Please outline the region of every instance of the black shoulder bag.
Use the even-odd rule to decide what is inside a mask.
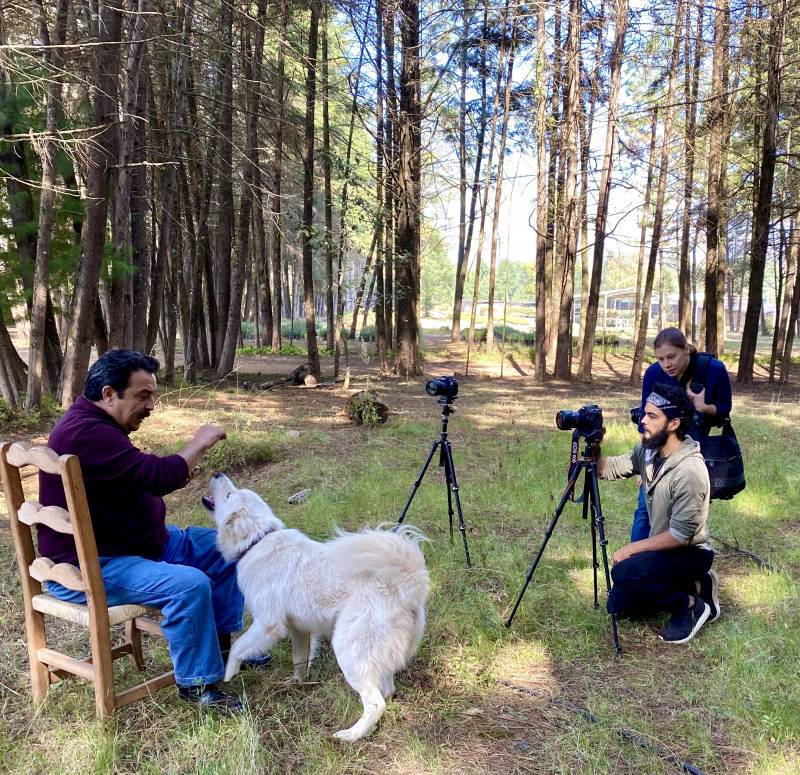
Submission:
[[[700,446],[710,478],[710,500],[731,499],[746,487],[742,452],[729,417],[716,421],[715,427],[720,427],[722,431],[719,435],[708,435],[700,439]],[[697,393],[705,389],[708,370],[712,355],[707,353],[699,353],[690,385],[693,392]]]

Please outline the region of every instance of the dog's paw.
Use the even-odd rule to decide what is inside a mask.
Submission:
[[[375,728],[375,725],[366,729],[357,724],[348,729],[338,731],[332,735],[333,738],[347,742],[355,742],[369,735]]]

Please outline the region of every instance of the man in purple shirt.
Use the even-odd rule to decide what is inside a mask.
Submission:
[[[54,427],[47,444],[59,454],[76,454],[80,461],[109,605],[140,604],[159,608],[163,616],[161,625],[169,647],[180,697],[201,706],[236,712],[243,708],[239,699],[218,689],[214,683],[222,678],[232,632],[242,629],[243,599],[237,585],[235,563],[226,563],[216,548],[216,530],[191,526],[183,530],[166,523],[166,509],[163,496],[186,485],[202,455],[226,436],[222,427],[203,424],[177,454],[162,457],[140,451],[128,438],[153,411],[157,389],[155,374],[160,366],[156,359],[132,350],[110,350],[90,368],[84,390]],[[39,553],[57,562],[78,563],[73,537],[41,526],[38,533]],[[67,507],[60,477],[40,473],[40,503]],[[51,582],[47,585],[51,594],[68,601],[84,603],[85,595]],[[268,663],[268,655],[252,661],[257,665]]]

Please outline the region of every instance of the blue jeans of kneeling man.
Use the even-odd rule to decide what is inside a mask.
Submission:
[[[199,527],[179,528],[168,524],[168,539],[161,562],[136,556],[100,557],[100,564],[109,606],[136,604],[151,606],[160,609],[163,616],[161,627],[167,641],[177,684],[183,686],[208,684],[220,680],[225,672],[218,640],[218,633],[232,633],[243,628],[243,597],[237,585],[236,564],[226,562],[216,547],[216,530]],[[59,599],[79,603],[85,602],[85,594],[50,582],[47,590]]]

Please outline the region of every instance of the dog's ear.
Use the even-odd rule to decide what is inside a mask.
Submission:
[[[249,509],[245,499],[237,492],[232,492],[225,502],[225,514],[223,523],[220,529],[225,531],[235,540],[240,540],[248,537],[252,529]]]

